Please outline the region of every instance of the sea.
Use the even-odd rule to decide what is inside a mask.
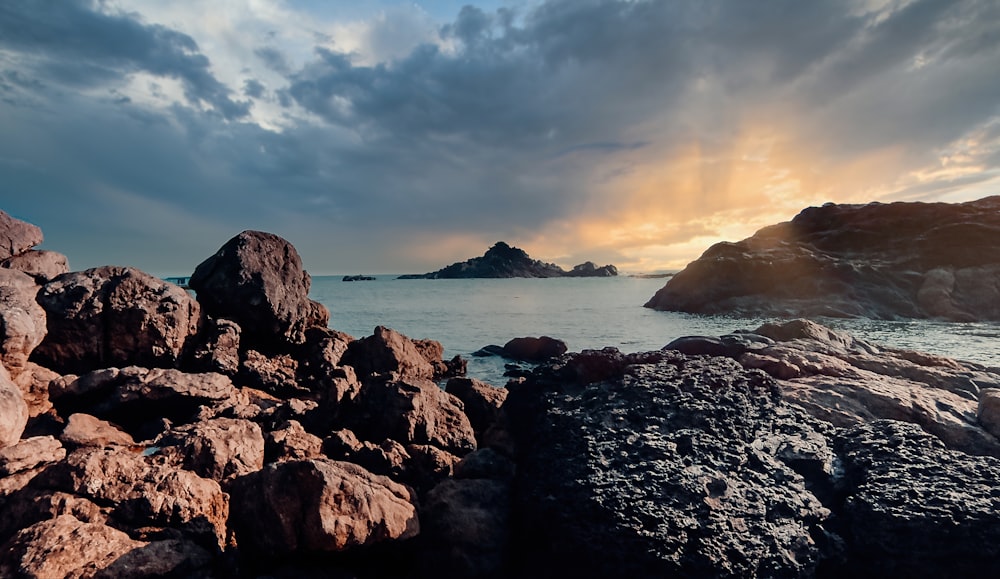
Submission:
[[[447,359],[458,354],[469,361],[468,375],[501,387],[507,382],[505,360],[495,357],[476,357],[471,355],[486,345],[502,345],[514,337],[547,336],[563,340],[571,352],[613,346],[624,352],[657,350],[680,336],[719,336],[738,330],[751,330],[779,319],[700,315],[655,311],[642,306],[667,280],[623,275],[610,278],[551,278],[399,280],[397,275],[374,275],[375,280],[346,282],[339,276],[314,276],[310,297],[328,307],[331,315],[330,327],[360,338],[371,335],[376,326],[387,326],[415,339],[428,338],[442,342]],[[815,318],[818,322],[876,344],[931,353],[992,367],[1000,367],[1000,323],[954,323],[926,320],[889,321],[864,319]]]

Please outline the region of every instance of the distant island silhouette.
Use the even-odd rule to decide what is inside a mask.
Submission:
[[[397,279],[456,279],[479,278],[542,278],[565,277],[613,277],[618,275],[617,268],[613,265],[598,266],[590,261],[580,264],[567,271],[554,264],[532,259],[524,250],[510,245],[502,241],[498,241],[482,256],[455,263],[437,271],[423,274],[414,274],[402,275]]]

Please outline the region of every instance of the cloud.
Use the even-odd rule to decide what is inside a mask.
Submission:
[[[103,253],[157,256],[150,263],[172,271],[191,267],[242,228],[267,229],[291,238],[316,271],[426,271],[476,254],[503,238],[544,259],[617,260],[640,267],[679,266],[719,238],[739,238],[813,203],[901,198],[962,198],[996,183],[1000,92],[1000,7],[987,0],[918,0],[894,2],[762,0],[546,0],[522,8],[467,5],[443,22],[412,6],[391,7],[345,20],[296,12],[296,4],[227,0],[198,11],[178,2],[61,2],[51,5],[15,0],[0,6],[0,204],[68,232],[49,236],[52,249],[83,252],[69,242],[74,220],[102,235],[88,235],[83,266]]]

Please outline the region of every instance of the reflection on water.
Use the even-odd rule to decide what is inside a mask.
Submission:
[[[547,335],[564,340],[572,351],[613,346],[627,352],[659,349],[675,338],[686,335],[720,335],[741,329],[753,329],[774,318],[758,319],[693,315],[649,310],[641,306],[664,284],[664,280],[625,277],[609,278],[505,279],[485,280],[396,280],[394,276],[377,276],[375,281],[343,283],[340,276],[326,276],[313,278],[312,298],[329,307],[332,327],[358,337],[370,335],[377,324],[391,327],[413,338],[432,338],[444,344],[447,356],[465,356],[487,344],[502,344],[513,337]],[[882,321],[862,319],[819,319],[822,324],[847,331],[859,338],[893,347],[918,350],[992,366],[1000,366],[1000,325],[987,323],[961,324],[932,321]],[[492,359],[470,359],[470,374],[502,385],[502,360]]]

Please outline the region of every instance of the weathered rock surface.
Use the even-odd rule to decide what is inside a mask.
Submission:
[[[18,386],[13,382],[4,366],[0,363],[0,448],[2,448],[16,444],[24,431],[28,418],[28,407]]]
[[[128,434],[109,422],[97,418],[88,414],[76,413],[69,416],[65,427],[59,437],[62,442],[72,448],[83,447],[97,447],[118,446],[131,447],[136,445],[135,440]]]
[[[43,340],[47,332],[45,312],[35,299],[39,289],[34,280],[26,274],[12,270],[0,269],[0,363],[7,367],[14,378],[24,369],[32,352]]]
[[[249,556],[278,555],[291,553],[332,552],[417,536],[419,529],[419,522],[412,492],[407,488],[385,477],[373,474],[354,464],[323,459],[273,463],[261,470],[237,479],[232,488],[232,525],[239,543]]]
[[[403,275],[399,279],[445,279],[468,278],[515,278],[519,277],[534,278],[573,277],[608,277],[617,275],[617,269],[612,264],[599,268],[591,262],[577,265],[569,273],[555,264],[542,262],[531,258],[523,250],[501,241],[493,245],[483,256],[456,263],[434,272],[420,275]]]
[[[20,440],[17,444],[0,449],[0,477],[6,476],[33,469],[43,464],[56,462],[66,457],[66,451],[58,440],[50,436],[41,436]]]
[[[937,318],[956,321],[1000,320],[1000,195],[966,203],[903,203],[856,205],[827,205],[805,209],[791,221],[765,228],[741,242],[716,244],[675,276],[646,303],[647,308],[709,314],[726,313],[756,316],[859,316],[888,319],[903,318]]]
[[[311,277],[303,270],[301,259],[293,246],[285,240],[275,235],[257,231],[244,231],[230,240],[213,255],[200,264],[190,278],[189,286],[197,292],[199,301],[209,316],[234,320],[242,329],[242,339],[251,345],[270,349],[284,342],[300,344],[305,340],[305,330],[315,326],[325,327],[329,320],[329,313],[325,307],[308,299]]]
[[[508,394],[508,390],[494,387],[478,380],[470,378],[459,377],[448,380],[445,391],[462,401],[464,411],[476,435],[477,441],[482,441],[484,433],[500,419],[500,410]]]
[[[44,286],[36,298],[47,314],[48,334],[34,352],[32,360],[61,373],[82,373],[101,368],[135,365],[151,367],[175,367],[180,362],[190,338],[196,334],[200,320],[200,308],[197,302],[181,288],[134,269],[108,266],[62,275]]]
[[[29,418],[33,418],[47,413],[53,408],[49,396],[49,387],[52,382],[61,378],[59,374],[29,361],[22,367],[17,375],[11,379],[20,388],[23,397],[28,407]]]
[[[434,368],[412,340],[397,331],[378,325],[371,336],[356,340],[350,343],[340,360],[342,364],[352,366],[360,376],[382,375],[403,378],[432,379],[435,373]]]
[[[35,246],[41,244],[44,238],[41,229],[34,225],[15,218],[0,209],[0,260],[23,254]]]
[[[166,458],[171,463],[192,471],[202,477],[225,483],[235,478],[261,469],[264,463],[265,449],[265,440],[260,426],[248,420],[217,418],[172,429],[157,439],[156,446],[160,447],[157,456]]]
[[[422,535],[427,544],[423,554],[428,575],[457,578],[502,576],[507,561],[509,544],[511,490],[509,483],[486,479],[462,479],[448,478],[428,492],[421,509]]]
[[[60,253],[44,250],[31,250],[19,255],[16,255],[0,261],[0,267],[22,272],[30,276],[39,284],[45,284],[62,274],[70,272],[67,257]]]
[[[197,372],[215,372],[234,377],[240,370],[240,338],[241,330],[238,324],[230,320],[221,319],[217,320],[209,319],[204,325],[201,333],[198,338],[199,342],[193,351],[190,364],[187,370]]]

